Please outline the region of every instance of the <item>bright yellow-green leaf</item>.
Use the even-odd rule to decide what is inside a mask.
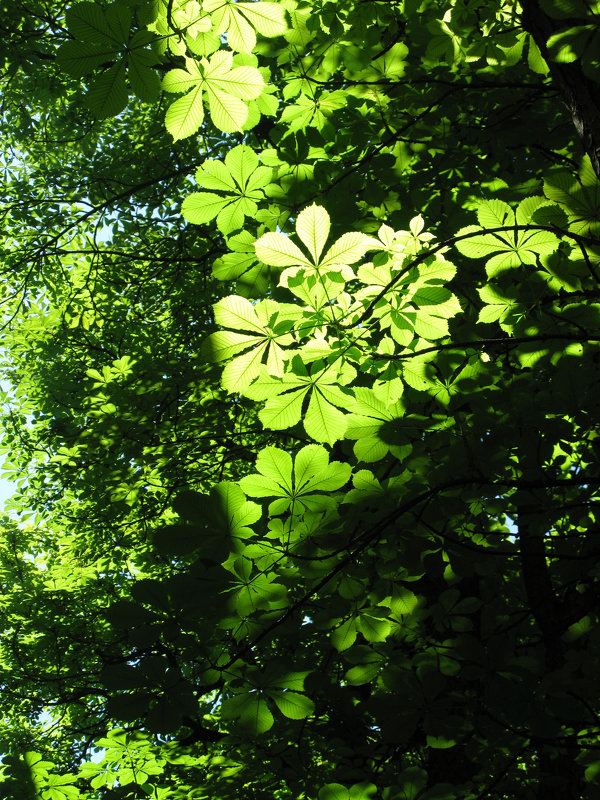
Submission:
[[[278,232],[269,232],[260,237],[255,243],[255,250],[258,258],[267,265],[282,267],[293,266],[304,266],[312,268],[311,262],[304,256],[302,252],[289,237],[282,233]]]
[[[299,237],[310,253],[315,264],[317,263],[327,240],[330,228],[330,219],[326,210],[322,207],[313,204],[302,211],[298,216],[296,223],[296,230]]]

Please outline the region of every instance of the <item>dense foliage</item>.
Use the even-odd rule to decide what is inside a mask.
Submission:
[[[20,800],[193,800],[207,798],[342,800],[592,800],[600,795],[599,599],[600,283],[600,4],[594,0],[215,0],[15,1],[1,3],[3,176],[2,277],[3,446],[6,473],[17,484],[0,540],[2,709],[0,796]]]

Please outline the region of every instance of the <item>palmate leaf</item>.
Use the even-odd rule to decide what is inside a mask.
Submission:
[[[91,84],[87,98],[90,109],[97,117],[104,118],[118,114],[126,105],[128,94],[125,82],[126,71],[132,89],[141,100],[148,102],[156,100],[160,90],[160,80],[152,68],[158,61],[157,55],[148,47],[155,37],[147,31],[130,32],[131,20],[131,11],[122,4],[114,3],[105,7],[92,3],[82,2],[67,10],[66,19],[70,33],[76,38],[63,44],[57,54],[57,61],[65,70],[76,77],[80,77],[107,63],[116,62],[102,72]]]
[[[245,298],[234,295],[230,295],[217,302],[213,307],[216,324],[240,330],[253,331],[259,333],[264,333],[264,328],[259,322],[257,314],[253,305]]]
[[[164,77],[162,86],[165,91],[177,93],[188,92],[186,96],[175,101],[170,107],[165,118],[166,127],[176,141],[196,133],[204,119],[203,95],[206,91],[212,120],[216,127],[225,132],[241,131],[248,117],[247,101],[257,98],[265,88],[263,76],[256,67],[248,66],[233,67],[233,54],[229,51],[220,50],[208,59],[201,57],[200,66],[192,59],[186,58],[186,70],[178,69],[170,70]]]
[[[554,253],[558,247],[559,239],[552,231],[536,229],[535,213],[545,206],[550,205],[544,197],[529,197],[522,200],[514,211],[505,202],[495,199],[482,202],[478,207],[477,214],[481,227],[469,226],[460,230],[457,237],[480,233],[476,235],[456,241],[455,246],[462,254],[472,258],[490,257],[486,264],[486,270],[489,277],[493,277],[505,270],[525,264],[536,264],[539,256]],[[493,233],[486,233],[486,229],[507,226],[507,231],[497,231]],[[522,227],[531,225],[530,229]]]
[[[283,8],[278,4],[259,0],[255,2],[238,2],[234,3],[229,0],[204,0],[203,7],[206,12],[211,12],[211,21],[217,36],[227,32],[227,43],[231,49],[240,52],[251,53],[256,45],[256,32],[266,37],[274,37],[282,34],[288,29]]]
[[[108,61],[112,61],[119,56],[119,51],[111,44],[104,45],[100,44],[92,44],[75,40],[71,40],[64,43],[59,49],[57,56],[57,62],[67,73],[74,77],[83,77]]]
[[[226,365],[223,371],[221,379],[222,386],[231,393],[239,393],[249,386],[257,376],[267,347],[267,343],[262,343],[245,353],[239,356]]]
[[[569,229],[576,233],[585,234],[589,232],[596,234],[600,229],[600,183],[591,165],[590,158],[586,155],[582,160],[579,174],[575,176],[564,170],[553,171],[544,179],[544,194],[549,200],[559,204],[566,213],[569,221]]]
[[[257,340],[256,336],[249,334],[241,334],[230,331],[218,331],[208,337],[203,344],[202,352],[207,356],[210,361],[217,362],[227,360],[253,346],[256,344]]]
[[[267,732],[273,725],[274,719],[265,699],[256,691],[236,695],[223,701],[221,705],[221,713],[224,719],[237,720],[242,729],[253,735],[257,735]]]
[[[292,471],[293,466],[292,457],[285,451],[275,447],[266,447],[258,454],[255,466],[258,472],[270,481],[271,487],[275,489],[277,493],[283,492],[282,496],[286,494],[290,494],[293,490]],[[264,494],[254,495],[251,496],[269,496]]]
[[[272,502],[269,508],[269,514],[279,514],[289,509],[296,514],[301,513],[308,508],[318,507],[321,497],[314,492],[332,492],[344,486],[349,479],[351,470],[350,465],[335,461],[330,463],[326,450],[321,445],[307,445],[298,452],[293,467],[291,457],[287,452],[275,447],[266,447],[259,453],[256,463],[257,474],[252,474],[241,479],[239,484],[245,493],[252,497],[276,497],[284,500]]]
[[[196,86],[184,97],[180,98],[172,103],[166,113],[165,118],[165,125],[167,129],[173,137],[174,141],[188,137],[195,133],[202,124],[204,119],[204,108],[202,98],[202,90],[201,86]],[[163,81],[163,89],[167,89],[166,88]]]
[[[248,106],[239,97],[224,90],[219,86],[207,82],[206,87],[211,115],[212,123],[219,129],[225,132],[241,131],[248,118]]]
[[[381,249],[381,243],[372,237],[366,235],[359,232],[350,232],[345,234],[336,241],[327,252],[319,265],[322,269],[331,269],[339,265],[352,265],[362,258],[367,250],[377,249]]]
[[[268,399],[264,407],[259,413],[259,418],[265,427],[281,430],[298,423],[302,416],[302,408],[305,397],[310,394],[309,405],[303,421],[306,432],[316,441],[332,444],[342,436],[345,429],[344,415],[336,406],[345,408],[352,398],[340,390],[337,384],[348,385],[356,376],[356,371],[347,363],[324,367],[315,362],[311,367],[310,376],[304,368],[304,374],[285,373],[283,381],[263,384],[258,392],[253,384],[244,393],[253,399]],[[298,359],[296,355],[293,362],[297,371]]]
[[[264,427],[274,430],[284,430],[294,426],[300,421],[302,414],[303,400],[311,387],[307,385],[295,391],[285,393],[268,401],[258,415]]]
[[[351,618],[344,622],[332,631],[330,638],[331,643],[334,648],[340,652],[345,650],[352,646],[356,640],[358,632],[357,619]]]
[[[232,295],[223,299],[214,305],[214,314],[216,322],[224,327],[234,328],[234,331],[218,331],[208,336],[202,344],[202,352],[208,360],[217,362],[238,355],[225,368],[222,375],[222,386],[231,392],[236,393],[245,391],[258,375],[265,353],[267,357],[267,372],[280,378],[284,375],[285,354],[282,348],[291,344],[294,340],[287,331],[289,324],[284,314],[280,320],[280,305],[268,299],[254,306],[244,297]],[[269,327],[270,322],[278,328],[276,332]],[[244,334],[237,331],[248,331]]]
[[[222,161],[215,159],[208,159],[197,169],[195,178],[198,185],[206,189],[227,192],[236,192],[237,186],[236,181],[232,174],[231,169]],[[230,151],[226,158],[227,160],[233,151]],[[244,149],[249,149],[242,146],[238,146]]]
[[[181,210],[182,215],[189,221],[198,225],[207,223],[219,215],[219,214],[227,206],[231,204],[231,198],[208,192],[202,192],[200,193],[193,193],[189,195],[184,199]],[[228,230],[223,230],[221,225],[218,224],[219,229],[224,233],[228,233]],[[241,222],[243,222],[243,214],[241,214]]]
[[[148,44],[150,40],[148,33],[140,31],[134,34],[129,44],[129,54],[127,59],[128,67],[128,77],[131,87],[137,96],[144,102],[154,102],[160,94],[160,79],[156,71],[152,68],[157,62],[159,58],[150,50],[141,46],[144,44]]]
[[[258,208],[257,203],[265,197],[262,189],[270,180],[273,173],[273,169],[258,165],[258,157],[251,148],[245,145],[238,145],[227,154],[224,162],[214,159],[207,159],[196,171],[196,180],[199,186],[226,193],[218,194],[203,191],[191,193],[182,203],[182,215],[194,224],[205,224],[216,217],[217,226],[222,233],[228,234],[242,227],[245,217],[255,216]]]
[[[373,463],[380,460],[389,452],[391,446],[382,438],[385,425],[403,417],[405,413],[405,405],[399,400],[392,405],[388,406],[379,399],[373,390],[365,387],[359,387],[354,390],[355,398],[351,408],[352,412],[347,419],[348,427],[346,433],[346,438],[356,440],[354,447],[355,454],[358,459],[367,463]]]
[[[485,304],[480,311],[479,315],[478,322],[487,323],[503,320],[517,303],[516,299],[500,292],[497,287],[488,284],[477,291],[481,299]]]
[[[299,267],[317,271],[335,270],[346,267],[358,261],[368,249],[381,249],[381,242],[359,232],[346,233],[331,246],[323,259],[319,260],[329,234],[330,224],[330,217],[325,209],[314,204],[299,213],[296,223],[296,232],[311,254],[312,260],[308,259],[292,240],[281,232],[268,232],[255,241],[255,249],[258,258],[266,264],[273,266],[290,268]],[[293,278],[297,271],[286,272],[282,277],[285,286],[286,275]],[[351,273],[346,277],[351,278]]]

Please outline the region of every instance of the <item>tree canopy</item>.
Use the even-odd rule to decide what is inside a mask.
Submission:
[[[19,800],[272,800],[593,800],[600,796],[600,563],[600,3],[593,0],[87,0],[1,0],[2,107],[2,445],[5,472],[17,486],[2,522],[0,797]]]

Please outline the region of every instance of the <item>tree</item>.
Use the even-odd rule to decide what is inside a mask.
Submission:
[[[587,0],[466,0],[382,2],[179,0],[56,3],[27,0],[4,6],[4,374],[13,384],[2,423],[7,469],[19,483],[1,545],[4,796],[51,800],[133,798],[271,797],[328,800],[574,799],[598,797],[598,588],[599,294],[598,5]]]

